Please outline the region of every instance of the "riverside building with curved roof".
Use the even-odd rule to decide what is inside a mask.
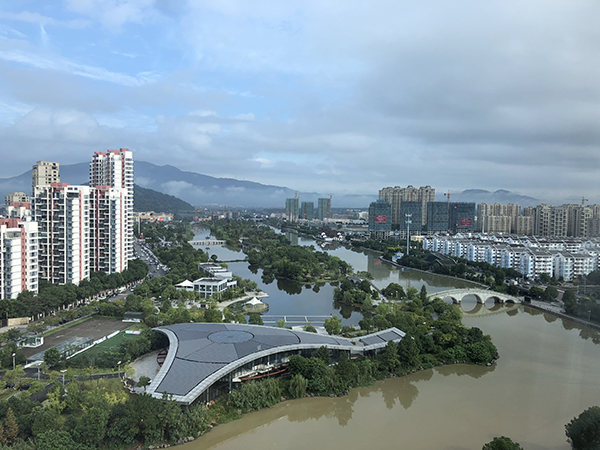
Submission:
[[[283,369],[290,356],[298,354],[309,358],[321,345],[330,348],[333,359],[337,359],[341,352],[347,352],[351,355],[372,355],[384,348],[389,341],[399,342],[406,334],[396,328],[392,328],[353,339],[258,325],[214,323],[185,323],[155,328],[169,338],[169,349],[163,365],[146,392],[160,399],[165,393],[178,403],[188,405],[196,401],[208,402],[230,391],[244,381],[263,377]]]

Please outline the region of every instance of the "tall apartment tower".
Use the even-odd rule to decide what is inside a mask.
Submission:
[[[288,221],[293,222],[297,222],[299,215],[299,198],[286,198],[286,217]]]
[[[18,219],[0,219],[0,298],[7,299],[15,299],[21,291],[27,290],[38,293],[38,232],[37,223]]]
[[[332,217],[331,214],[331,198],[319,198],[318,200],[317,215],[317,219],[322,220],[328,219]]]
[[[35,187],[39,185],[49,185],[52,183],[60,183],[59,164],[58,162],[38,161],[32,168],[32,194],[35,190]]]
[[[119,188],[124,190],[123,204],[125,213],[123,248],[125,261],[127,261],[134,258],[133,247],[133,207],[134,197],[133,192],[134,186],[134,168],[132,152],[127,149],[122,148],[119,150],[109,150],[106,152],[95,152],[90,165],[90,186],[96,187],[107,186],[113,188]]]
[[[414,225],[415,227],[419,225],[424,227],[427,223],[427,203],[435,201],[435,189],[427,186],[416,188],[410,185],[408,187],[402,188],[398,186],[394,187],[388,187],[384,188],[379,191],[379,199],[386,201],[392,206],[392,226],[398,228],[405,220],[401,213],[401,202],[422,202],[422,223]]]
[[[64,284],[69,283],[78,284],[81,280],[89,278],[90,272],[90,226],[90,200],[92,188],[85,186],[71,186],[65,183],[53,183],[49,185],[39,185],[35,187],[33,201],[34,219],[38,223],[39,233],[39,277],[54,284]]]

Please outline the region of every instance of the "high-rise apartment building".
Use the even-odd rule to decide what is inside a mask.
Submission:
[[[21,291],[27,290],[38,293],[38,234],[37,223],[18,219],[0,219],[0,298],[7,299],[15,299]]]
[[[29,196],[22,192],[13,192],[15,193],[10,193],[5,196],[5,218],[18,218],[23,219],[27,218],[31,216],[31,205]]]
[[[314,218],[314,203],[312,202],[302,202],[300,208],[300,219],[309,220],[313,220]]]
[[[60,183],[59,164],[58,162],[38,161],[32,168],[32,193],[34,192],[35,186],[42,185],[49,185],[52,183]]]
[[[328,219],[332,217],[331,210],[331,198],[319,198],[318,200],[317,219],[322,220]]]
[[[379,199],[386,201],[392,206],[392,226],[398,228],[405,219],[402,217],[401,208],[402,202],[421,202],[422,206],[422,223],[419,224],[415,223],[415,227],[423,226],[427,224],[427,203],[435,201],[435,189],[427,186],[416,188],[410,185],[408,187],[402,188],[398,186],[394,187],[388,187],[384,188],[379,191]]]
[[[127,268],[128,262],[133,256],[133,161],[131,153],[126,149],[104,153],[95,153],[90,168],[90,186],[72,186],[66,183],[36,184],[32,201],[33,218],[39,225],[39,277],[55,284],[73,283],[78,284],[81,280],[89,278],[91,271],[101,271],[108,274],[121,272]]]
[[[95,225],[90,220],[90,200],[92,188],[85,186],[71,186],[66,183],[54,183],[50,185],[35,186],[33,202],[33,216],[39,227],[39,277],[54,284],[78,283],[90,277],[90,242],[91,228]]]
[[[299,198],[286,198],[286,217],[288,221],[293,222],[297,222],[299,215]]]
[[[369,231],[373,239],[385,239],[391,235],[392,225],[390,219],[392,212],[392,208],[390,204],[383,200],[380,199],[375,202],[372,202],[369,207]]]
[[[119,150],[109,150],[106,152],[95,152],[90,165],[90,186],[96,187],[107,186],[113,188],[119,188],[124,190],[123,206],[125,214],[123,248],[126,261],[134,258],[133,248],[134,234],[133,236],[134,180],[134,166],[132,152],[127,149],[122,148]]]

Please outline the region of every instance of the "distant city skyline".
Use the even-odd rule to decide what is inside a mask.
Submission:
[[[470,189],[504,189],[553,203],[581,201],[581,196],[600,204],[600,135],[597,124],[600,113],[599,56],[600,32],[596,25],[600,4],[584,0],[508,2],[434,1],[423,4],[394,0],[355,5],[344,1],[291,3],[268,0],[250,3],[239,0],[216,2],[129,0],[104,2],[67,0],[47,3],[7,2],[0,13],[0,138],[3,143],[0,178],[15,176],[31,168],[31,162],[43,159],[69,164],[86,160],[89,153],[128,146],[141,160],[216,177],[226,177],[326,194],[376,194],[383,186],[432,185],[440,192]]]

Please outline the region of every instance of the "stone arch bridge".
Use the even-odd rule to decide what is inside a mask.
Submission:
[[[452,289],[434,293],[430,295],[430,297],[451,298],[453,303],[460,304],[466,295],[473,295],[477,298],[477,303],[484,304],[488,299],[493,298],[495,303],[520,303],[523,301],[516,297],[491,290],[487,290],[474,288],[467,288],[463,289]]]

